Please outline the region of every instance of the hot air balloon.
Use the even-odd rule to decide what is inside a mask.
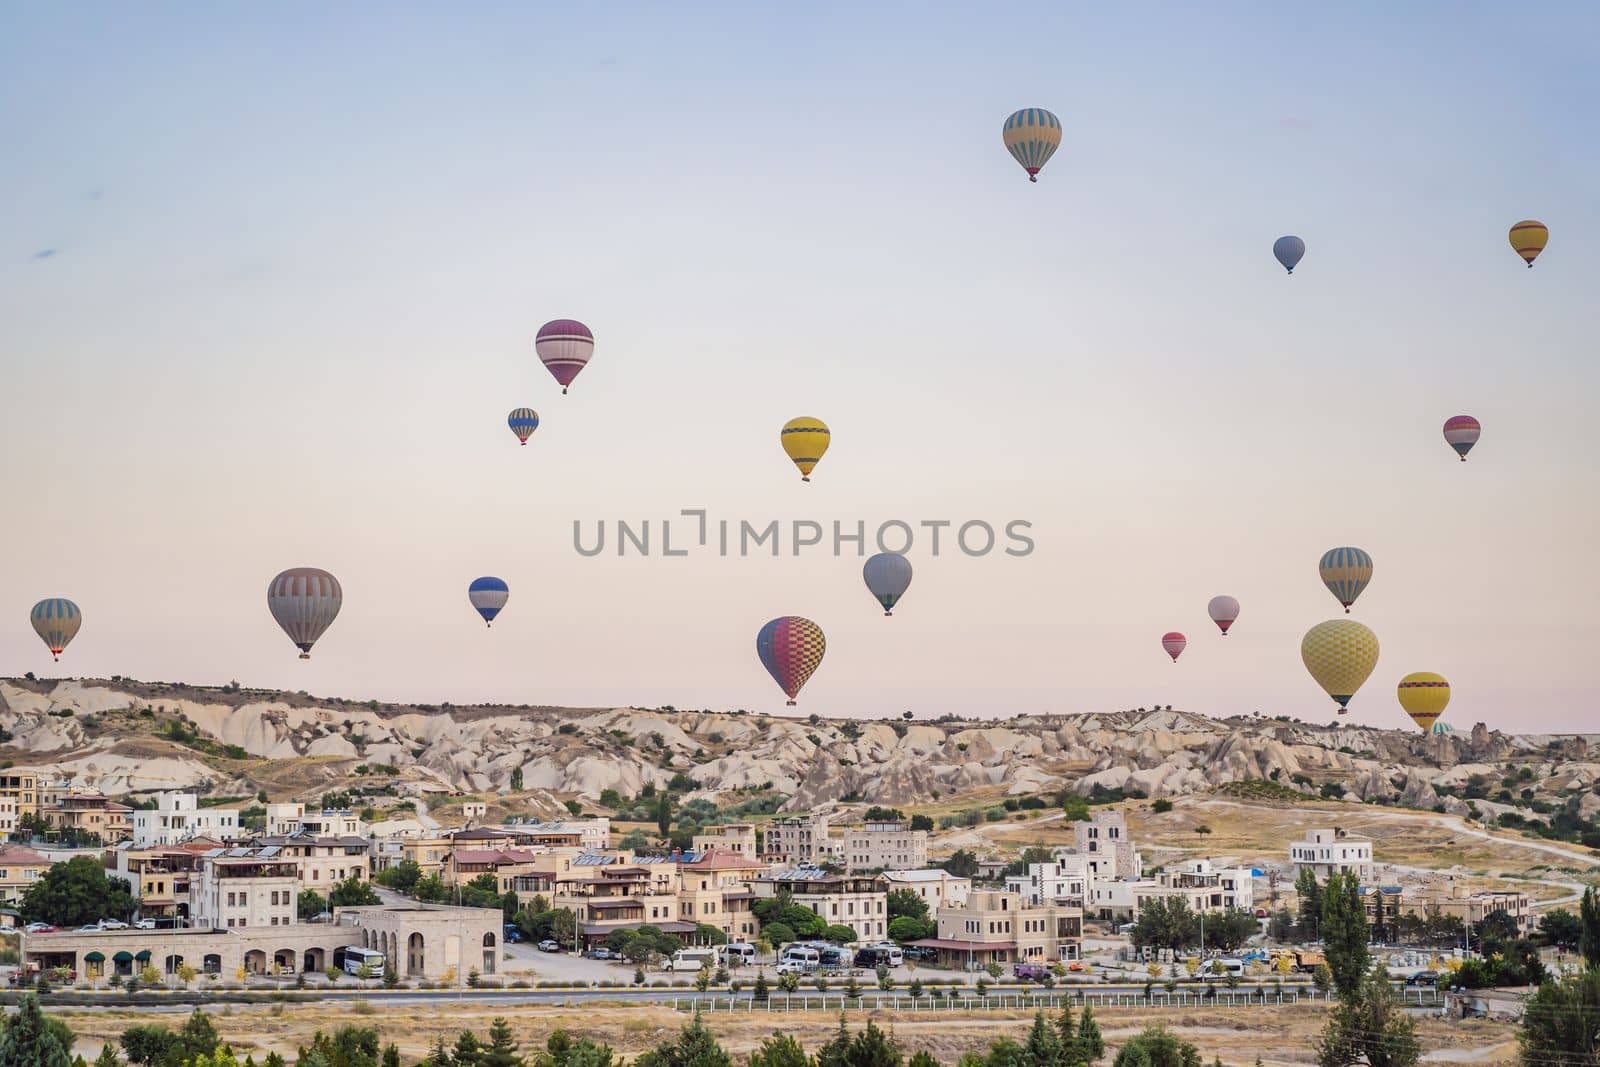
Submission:
[[[1379,644],[1375,634],[1368,627],[1352,620],[1335,619],[1320,623],[1307,632],[1302,641],[1301,651],[1304,664],[1314,679],[1340,707],[1339,714],[1346,714],[1348,703],[1376,666],[1379,653]]]
[[[312,647],[337,617],[342,605],[342,590],[336,578],[326,571],[315,568],[294,568],[280,573],[269,583],[268,596],[269,609],[280,626],[300,650],[300,659],[309,659]]]
[[[827,451],[831,436],[828,427],[820,420],[809,417],[797,417],[786,423],[781,430],[780,441],[786,453],[802,474],[802,481],[809,482],[811,472]]]
[[[1319,562],[1320,577],[1328,589],[1344,607],[1347,612],[1370,581],[1373,573],[1373,561],[1369,554],[1359,548],[1349,547],[1340,547],[1326,551]]]
[[[75,603],[63,598],[51,598],[39,601],[31,610],[30,619],[33,629],[49,649],[54,660],[59,660],[59,656],[78,633],[82,622],[82,613]]]
[[[1057,116],[1043,108],[1025,108],[1014,113],[1006,119],[1003,129],[1003,141],[1008,151],[1028,173],[1030,182],[1036,182],[1038,173],[1059,147],[1063,129]]]
[[[538,331],[535,344],[536,351],[543,364],[563,387],[563,394],[592,356],[595,339],[587,326],[574,320],[558,319],[545,323]]]
[[[474,580],[469,586],[468,594],[470,603],[483,618],[488,627],[494,619],[505,605],[509,596],[509,587],[501,578],[486,576]]]
[[[1212,598],[1208,603],[1208,614],[1221,631],[1222,635],[1226,636],[1231,626],[1238,616],[1240,609],[1239,602],[1233,596],[1220,595]]]
[[[1436,673],[1426,672],[1417,672],[1406,675],[1398,684],[1397,694],[1401,707],[1423,732],[1429,731],[1441,717],[1450,699],[1450,688],[1446,679]]]
[[[1186,646],[1186,640],[1185,635],[1179,632],[1169,632],[1164,634],[1161,640],[1162,647],[1170,656],[1173,662],[1176,662]]]
[[[863,578],[868,589],[883,607],[885,616],[891,616],[893,608],[908,588],[913,576],[913,569],[908,559],[900,553],[879,553],[868,559],[863,566]]]
[[[795,705],[797,695],[822,660],[826,645],[824,634],[820,627],[810,620],[796,616],[784,616],[772,620],[762,627],[757,638],[756,647],[760,660],[788,698],[787,705]]]
[[[1453,728],[1446,722],[1440,721],[1434,723],[1428,732],[1435,736],[1447,736],[1453,733]]]
[[[1546,246],[1549,234],[1546,226],[1535,220],[1523,220],[1513,225],[1508,234],[1509,241],[1514,250],[1526,263],[1530,270],[1536,259]]]
[[[507,421],[510,428],[517,437],[522,445],[526,445],[528,439],[539,426],[539,417],[537,412],[530,408],[520,407],[511,411]]]
[[[1450,418],[1444,423],[1443,432],[1446,441],[1459,455],[1461,462],[1465,462],[1468,454],[1480,437],[1481,427],[1477,419],[1468,415],[1458,415]]]
[[[1293,271],[1305,254],[1305,242],[1297,236],[1287,235],[1276,240],[1273,246],[1273,253],[1275,257],[1286,270],[1288,274],[1292,275]]]

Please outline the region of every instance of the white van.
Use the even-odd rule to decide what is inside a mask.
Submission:
[[[813,973],[820,968],[820,953],[816,947],[793,943],[784,949],[779,962],[779,971],[785,973]]]
[[[717,952],[715,948],[707,947],[680,948],[665,965],[666,970],[674,972],[697,972],[707,966],[712,966],[716,964]]]
[[[757,955],[755,946],[747,943],[729,943],[721,947],[721,956],[726,965],[733,966],[741,966],[753,964]]]

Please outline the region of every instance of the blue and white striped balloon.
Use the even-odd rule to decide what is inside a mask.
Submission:
[[[78,633],[82,622],[82,613],[76,604],[64,598],[50,598],[37,603],[31,611],[30,620],[35,632],[48,647],[54,659],[58,660],[60,654]]]
[[[486,626],[490,625],[509,599],[509,586],[500,578],[487,576],[478,578],[470,584],[468,593],[470,603],[485,620]]]

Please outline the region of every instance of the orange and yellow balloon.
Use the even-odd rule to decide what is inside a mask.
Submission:
[[[811,472],[827,451],[831,437],[828,427],[821,420],[810,417],[797,417],[786,422],[781,431],[780,440],[785,452],[801,473],[803,481],[809,482]]]
[[[1549,234],[1547,227],[1538,220],[1521,220],[1511,227],[1508,236],[1511,246],[1531,269],[1535,260],[1547,245]]]
[[[1408,715],[1424,733],[1429,732],[1445,711],[1451,696],[1449,683],[1443,676],[1430,672],[1414,672],[1403,677],[1396,688],[1399,702]]]

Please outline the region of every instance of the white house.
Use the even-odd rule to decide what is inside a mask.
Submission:
[[[1084,856],[1069,854],[1059,856],[1051,862],[1029,864],[1026,873],[1006,878],[1006,891],[1021,895],[1030,906],[1038,907],[1053,901],[1070,902],[1080,907],[1087,907],[1090,902],[1089,887],[1091,883],[1089,859]]]
[[[1290,847],[1290,858],[1298,870],[1310,868],[1319,881],[1326,881],[1332,874],[1354,872],[1363,883],[1373,880],[1373,849],[1371,840],[1343,835],[1333,829],[1311,829],[1305,840],[1292,843]]]
[[[942,869],[934,869],[896,870],[884,871],[881,876],[887,891],[903,890],[912,892],[927,903],[931,914],[935,914],[941,906],[964,906],[971,892],[971,879],[953,875]]]
[[[177,844],[198,837],[207,837],[225,841],[237,838],[239,831],[239,813],[237,809],[214,807],[200,808],[196,794],[169,792],[156,794],[156,809],[137,809],[132,812],[132,844],[139,848]]]

